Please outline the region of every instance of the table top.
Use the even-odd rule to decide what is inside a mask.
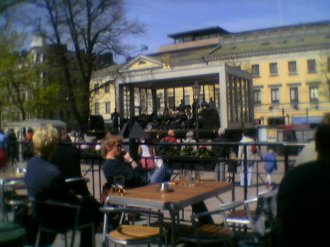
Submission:
[[[227,182],[205,181],[198,183],[194,186],[180,185],[173,185],[173,191],[169,192],[164,192],[160,191],[160,184],[152,184],[145,186],[126,190],[126,193],[122,195],[118,194],[119,193],[110,192],[109,196],[110,200],[109,199],[110,204],[141,206],[151,207],[159,209],[169,209],[171,204],[175,204],[179,208],[183,208],[216,196],[223,193],[230,191],[232,188],[232,184]]]
[[[0,172],[0,180],[18,179],[24,179],[25,175],[25,173],[19,173],[11,171],[6,171],[4,172]]]

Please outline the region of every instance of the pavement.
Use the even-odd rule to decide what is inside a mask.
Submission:
[[[232,201],[234,195],[234,200],[245,200],[244,188],[239,185],[239,167],[238,171],[235,176],[235,188],[234,193],[230,192],[223,194],[218,198],[212,198],[205,201],[205,203],[209,210],[213,210],[223,203]],[[98,166],[94,165],[93,170],[91,164],[82,164],[81,168],[84,176],[90,179],[88,186],[91,192],[94,193],[96,199],[100,199],[100,194],[99,185],[104,183],[105,179],[102,174],[103,173],[99,174]],[[249,198],[254,197],[259,192],[267,189],[266,185],[262,182],[265,180],[264,166],[264,162],[260,162],[254,167],[253,181],[253,185],[248,188],[246,197]],[[280,157],[278,160],[278,170],[272,174],[272,180],[275,186],[279,184],[284,174],[284,163]],[[59,234],[52,246],[57,247],[64,247],[64,241]],[[98,232],[96,235],[96,247],[102,247],[102,233]],[[204,179],[215,179],[215,172],[203,172]],[[184,220],[190,220],[191,211],[190,207],[184,209]],[[79,246],[79,233],[77,233],[75,244],[74,246]],[[19,167],[25,167],[26,164],[24,162],[20,162],[16,165]],[[168,213],[165,211],[165,217],[169,217]],[[259,176],[256,175],[258,171]]]

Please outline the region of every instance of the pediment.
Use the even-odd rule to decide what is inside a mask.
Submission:
[[[159,61],[155,59],[145,56],[138,56],[126,64],[120,71],[121,72],[127,72],[132,71],[145,70],[161,68],[163,67],[163,64]]]

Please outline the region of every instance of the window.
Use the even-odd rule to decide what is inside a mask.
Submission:
[[[189,105],[190,99],[189,95],[184,95],[184,103],[185,105]]]
[[[39,53],[36,53],[35,56],[35,63],[40,63],[41,62],[41,58],[43,56]]]
[[[318,94],[318,86],[314,85],[312,85],[311,87],[310,85],[309,92],[310,102],[313,103],[318,103],[319,99]]]
[[[160,109],[161,107],[162,98],[161,97],[157,97],[156,101],[157,107],[157,109]]]
[[[260,75],[259,70],[259,66],[257,63],[256,65],[252,65],[251,69],[252,71],[252,76],[255,77],[259,77]]]
[[[270,75],[273,76],[277,76],[278,74],[278,72],[277,63],[270,63],[269,65],[270,71]]]
[[[94,84],[94,90],[95,94],[98,94],[99,92],[99,84],[95,83],[97,84]]]
[[[105,113],[109,114],[110,112],[110,102],[105,102]]]
[[[110,84],[108,83],[105,84],[105,90],[104,88],[105,92],[105,93],[109,93],[110,91]]]
[[[290,102],[293,103],[297,103],[299,102],[298,91],[298,87],[291,87],[290,90]]]
[[[252,92],[254,92],[254,104],[256,105],[260,105],[261,103],[261,91],[260,89],[256,89]]]
[[[168,99],[168,105],[169,109],[174,109],[175,107],[175,103],[174,96],[168,96],[167,101]]]
[[[271,103],[274,104],[278,104],[279,102],[279,88],[271,88]]]
[[[316,64],[315,59],[310,59],[308,60],[307,61],[307,67],[308,73],[316,73]]]
[[[95,103],[95,114],[99,114],[99,103],[97,103],[99,102]]]
[[[289,74],[297,74],[297,70],[296,61],[289,61],[288,64],[288,68]]]

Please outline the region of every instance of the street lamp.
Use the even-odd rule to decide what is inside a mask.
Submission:
[[[196,138],[198,142],[199,140],[199,135],[198,131],[199,127],[198,120],[198,106],[200,93],[200,89],[201,89],[197,81],[196,80],[193,86],[192,85],[193,93],[195,112],[195,126]]]

